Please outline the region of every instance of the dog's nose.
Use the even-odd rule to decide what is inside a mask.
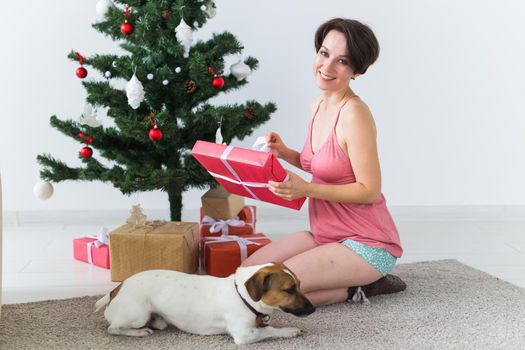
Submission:
[[[306,310],[307,308],[307,313],[306,313],[307,315],[312,313],[315,312],[316,309],[314,305],[310,303],[307,307]]]
[[[300,316],[306,316],[313,313],[316,309],[314,305],[310,303],[306,304],[301,315],[297,315]]]
[[[306,316],[315,312],[315,308],[308,300],[308,302],[304,304],[301,308],[294,309],[285,307],[281,307],[281,310],[285,312],[293,314],[293,315],[301,317]]]

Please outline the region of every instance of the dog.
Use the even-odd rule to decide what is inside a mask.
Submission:
[[[300,282],[294,273],[281,263],[270,263],[248,267],[239,267],[235,273],[225,278],[221,278],[205,275],[194,275],[168,270],[151,270],[138,273],[128,278],[113,290],[95,303],[95,313],[106,306],[104,314],[109,324],[108,333],[116,335],[139,336],[147,336],[153,333],[153,329],[163,330],[170,324],[183,331],[201,335],[230,334],[236,344],[247,344],[274,337],[294,337],[300,334],[301,330],[295,327],[275,328],[268,325],[270,314],[277,309],[298,316],[305,316],[315,312],[315,307],[300,291]]]

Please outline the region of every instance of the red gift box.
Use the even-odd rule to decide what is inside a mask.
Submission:
[[[305,197],[289,201],[274,195],[267,187],[268,180],[279,182],[285,181],[288,175],[286,171],[275,156],[270,152],[264,152],[219,144],[198,140],[195,144],[192,150],[192,154],[208,171],[228,192],[298,210],[300,209],[306,199]]]
[[[256,206],[246,206],[237,214],[238,220],[235,218],[228,220],[216,220],[213,218],[207,217],[203,217],[203,212],[201,207],[200,214],[200,233],[201,237],[209,236],[234,235],[249,235],[255,233],[256,215]],[[219,230],[216,232],[211,232],[212,228]],[[244,224],[241,226],[235,226],[239,224]],[[239,223],[240,219],[243,223]]]
[[[96,247],[94,243],[98,239],[96,238],[85,237],[83,238],[74,239],[73,242],[74,258],[78,260],[86,262],[103,268],[110,269],[110,257],[109,246],[106,244],[101,244],[100,247]]]
[[[241,265],[242,261],[259,249],[272,242],[263,233],[244,236],[236,236],[232,235],[217,237],[205,237],[203,242],[204,248],[204,254],[201,255],[202,260],[202,264],[207,274],[218,277],[226,277],[235,272],[237,268]]]

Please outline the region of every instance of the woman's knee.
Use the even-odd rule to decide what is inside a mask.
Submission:
[[[263,247],[258,250],[240,264],[244,267],[256,265],[272,262],[277,262],[281,263],[290,258],[305,251],[313,248],[317,246],[310,232],[306,231],[300,231],[286,236],[275,241]]]

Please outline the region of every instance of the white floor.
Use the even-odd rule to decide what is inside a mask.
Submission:
[[[48,212],[6,213],[3,242],[3,300],[5,304],[103,294],[111,290],[116,283],[110,282],[110,271],[72,259],[72,238],[95,235],[102,225],[112,229],[124,222],[129,213],[123,212],[68,212],[64,213]],[[392,212],[400,232],[405,252],[399,263],[444,259],[455,259],[517,285],[525,288],[525,207],[393,207]],[[308,228],[306,211],[298,212],[286,209],[258,208],[257,231],[265,233],[271,238],[277,238],[284,234]],[[183,213],[183,221],[197,221],[197,210],[188,210]],[[166,219],[166,212],[146,212],[149,219]]]

